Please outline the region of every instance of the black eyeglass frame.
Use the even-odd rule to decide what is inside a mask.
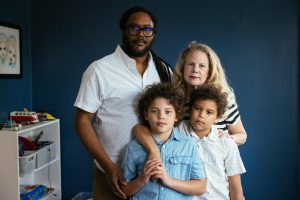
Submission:
[[[128,25],[127,24],[126,29],[129,35],[133,36],[137,36],[142,30],[143,35],[146,37],[153,37],[156,32],[155,28],[153,27],[145,26],[143,27],[135,25]],[[135,34],[134,34],[131,32],[130,32],[130,28],[133,28],[135,29],[138,28],[138,32]],[[147,35],[147,32],[146,34],[145,29],[152,29],[152,33],[151,35]],[[134,29],[131,29],[132,30]]]

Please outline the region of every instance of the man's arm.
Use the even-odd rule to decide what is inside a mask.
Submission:
[[[240,175],[238,174],[239,175],[229,176],[228,177],[230,193],[230,199],[233,200],[244,200],[242,187],[241,182]]]
[[[148,128],[147,127],[140,124],[138,124],[133,127],[133,131],[136,138],[142,146],[146,149],[149,154],[148,156],[148,160],[154,159],[161,160],[160,155],[159,148],[158,150],[157,146],[154,141]]]
[[[104,170],[107,177],[114,190],[115,194],[125,199],[126,197],[124,193],[120,188],[118,182],[120,182],[125,185],[126,183],[120,170],[111,160],[103,148],[98,139],[92,125],[92,120],[94,116],[94,113],[90,113],[78,108],[77,107],[75,115],[75,128],[80,139],[83,144],[90,154],[97,160],[100,165]]]

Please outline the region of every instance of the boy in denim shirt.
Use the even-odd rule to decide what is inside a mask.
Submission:
[[[170,199],[174,200],[181,199],[192,199],[192,195],[200,195],[204,193],[206,188],[205,184],[206,180],[206,176],[197,146],[193,140],[172,127],[181,121],[180,117],[184,111],[184,99],[182,93],[180,93],[170,84],[156,84],[147,88],[147,89],[138,101],[138,112],[141,122],[150,128],[154,140],[161,153],[161,161],[157,160],[147,160],[148,152],[135,140],[129,143],[126,149],[121,167],[122,167],[124,177],[129,184],[122,186],[124,193],[132,199],[137,200],[157,200],[161,200]]]

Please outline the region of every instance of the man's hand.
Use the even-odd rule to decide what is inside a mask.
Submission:
[[[116,195],[123,199],[126,199],[126,195],[125,194],[121,189],[119,184],[127,185],[127,183],[124,178],[122,173],[116,164],[112,164],[107,168],[106,168],[105,172],[106,178],[108,182],[111,186],[113,190]]]

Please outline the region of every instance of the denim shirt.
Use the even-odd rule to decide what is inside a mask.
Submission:
[[[189,137],[181,133],[177,129],[173,129],[172,133],[169,139],[165,142],[158,141],[152,133],[152,135],[161,153],[161,158],[170,177],[179,180],[201,179],[206,178],[204,167],[196,143]],[[123,172],[124,177],[128,183],[129,182],[137,178],[143,171],[144,163],[147,159],[148,155],[147,151],[134,139],[126,148],[121,167]],[[192,199],[192,196],[186,195],[164,186],[160,181],[150,181],[147,184],[131,197],[132,200],[165,200],[169,199],[171,200]]]

